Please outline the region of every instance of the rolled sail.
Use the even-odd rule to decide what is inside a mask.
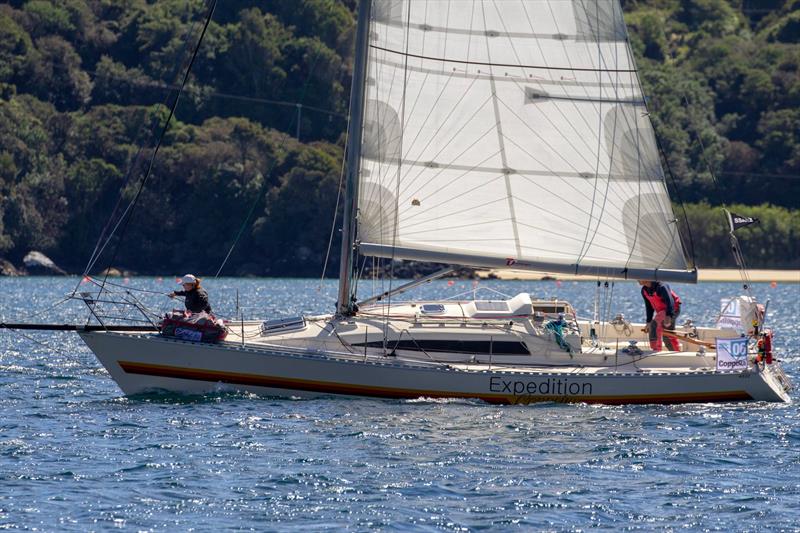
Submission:
[[[453,1],[375,0],[372,8],[358,205],[358,237],[361,254],[485,266],[586,273],[612,277],[645,277],[693,281],[670,202],[652,128],[628,40],[620,6],[616,0],[521,0]]]

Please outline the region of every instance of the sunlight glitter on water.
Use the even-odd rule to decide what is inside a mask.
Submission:
[[[336,399],[278,400],[249,394],[223,393],[201,397],[124,397],[77,337],[67,333],[18,335],[2,332],[0,344],[0,527],[52,530],[125,529],[150,530],[248,528],[263,530],[365,530],[582,529],[794,529],[800,518],[796,503],[800,498],[800,413],[796,403],[605,406],[544,404],[500,408],[473,401]],[[314,280],[225,280],[206,282],[221,313],[233,315],[237,289],[243,306],[264,317],[331,310],[336,282],[326,282],[320,292]],[[771,299],[768,323],[779,331],[775,345],[789,375],[798,381],[800,285],[755,286],[758,297]],[[41,309],[72,288],[74,279],[1,279],[0,312],[5,320]],[[571,300],[582,314],[591,314],[594,283],[489,282],[485,285],[509,295],[524,291]],[[686,304],[684,316],[709,324],[718,308],[720,297],[738,293],[736,283],[677,287]],[[643,313],[638,291],[633,283],[615,284],[614,308],[635,320]],[[433,282],[416,295],[441,298],[472,287]],[[46,319],[55,323],[86,319],[82,308],[58,308]],[[148,305],[169,310],[173,303],[159,294],[146,295]],[[156,290],[156,281],[133,279],[131,285]]]

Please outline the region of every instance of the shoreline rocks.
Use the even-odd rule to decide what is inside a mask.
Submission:
[[[14,277],[26,275],[26,271],[18,269],[9,261],[3,258],[0,258],[0,276],[10,277]]]
[[[68,273],[56,265],[49,257],[38,251],[30,251],[23,259],[23,263],[29,275],[56,276],[64,276]]]

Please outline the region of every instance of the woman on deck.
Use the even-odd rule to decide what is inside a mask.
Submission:
[[[184,290],[180,291],[173,291],[167,295],[171,298],[178,296],[184,296],[186,310],[192,313],[198,313],[202,312],[211,313],[208,294],[205,289],[200,286],[200,279],[191,274],[186,274],[180,281]]]

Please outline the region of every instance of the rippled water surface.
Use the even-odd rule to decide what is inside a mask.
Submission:
[[[0,332],[0,528],[38,530],[298,530],[417,530],[421,531],[631,529],[746,530],[797,530],[800,523],[800,415],[797,404],[738,403],[671,406],[602,406],[545,404],[499,407],[468,401],[390,401],[363,399],[282,400],[245,395],[125,398],[75,334]],[[248,314],[261,317],[331,310],[336,283],[305,280],[224,280],[206,282],[217,312],[233,314],[237,296]],[[87,318],[77,304],[64,305],[34,317],[72,289],[77,280],[60,278],[0,279],[0,312],[4,321],[71,322]],[[770,299],[768,324],[777,329],[776,347],[789,375],[798,383],[800,285],[764,285],[754,286],[759,299]],[[541,296],[569,299],[583,315],[592,316],[595,283],[513,282],[490,281],[479,284],[510,295],[525,291]],[[696,286],[676,286],[685,303],[683,316],[709,325],[722,297],[739,294],[739,284],[710,283]],[[616,283],[611,308],[639,321],[644,309],[634,283]],[[473,288],[468,280],[427,284],[417,297],[446,297]],[[130,279],[129,287],[168,292],[173,280]],[[157,309],[169,309],[171,302],[159,294],[143,293],[143,301]],[[381,288],[362,282],[361,293]]]

